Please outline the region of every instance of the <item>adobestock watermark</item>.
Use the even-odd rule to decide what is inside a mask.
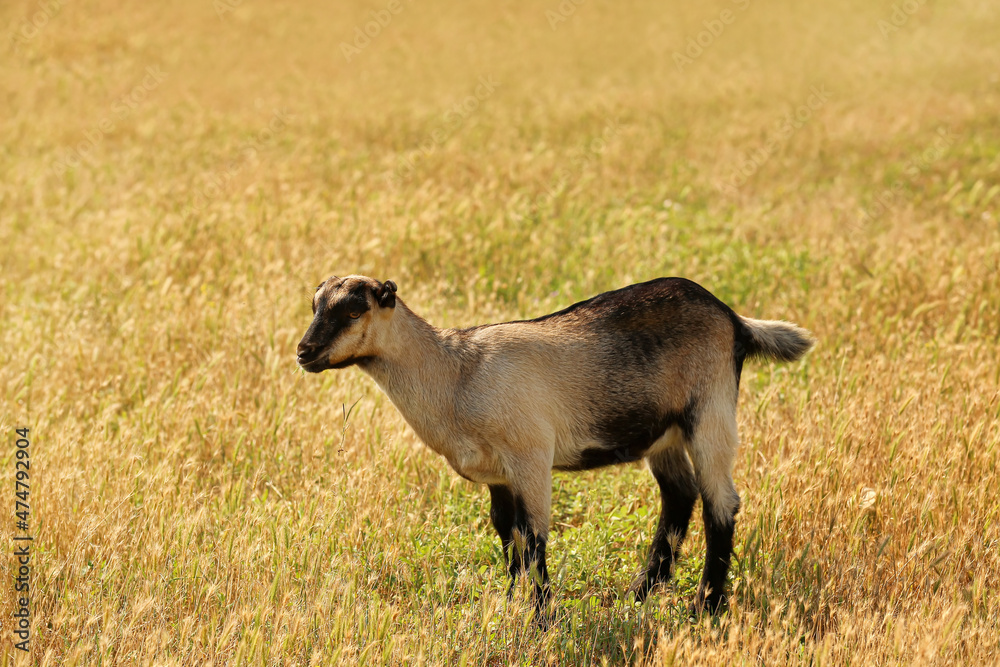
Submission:
[[[609,118],[605,122],[600,135],[586,143],[579,154],[570,159],[568,164],[559,168],[551,180],[543,187],[546,193],[541,202],[552,202],[566,187],[572,178],[578,178],[585,168],[599,158],[604,152],[611,141],[621,133],[621,124],[619,118]]]
[[[909,20],[921,7],[925,5],[926,0],[904,0],[903,2],[897,3],[892,5],[892,11],[888,19],[881,19],[877,22],[877,26],[883,38],[888,39],[893,33],[897,32],[906,25]]]
[[[354,28],[351,42],[341,41],[339,46],[343,55],[348,63],[370,45],[373,39],[377,38],[391,23],[394,17],[404,11],[405,6],[401,0],[389,0],[383,9],[369,11],[370,20]]]
[[[120,123],[130,116],[138,107],[144,103],[151,92],[161,85],[168,75],[157,66],[146,67],[144,78],[126,94],[121,96],[112,103],[109,114],[100,119],[96,125],[84,132],[84,139],[65,151],[61,159],[56,159],[52,167],[53,172],[60,174],[70,167],[77,167],[86,162],[93,164],[93,152],[104,139],[118,129]]]
[[[560,24],[565,22],[575,14],[577,10],[586,0],[561,0],[554,10],[548,9],[544,12],[550,27],[554,32]]]
[[[226,15],[234,12],[243,5],[243,0],[214,0],[213,6],[218,16],[221,20],[225,20]]]
[[[256,159],[261,148],[273,141],[276,136],[288,127],[291,116],[288,112],[274,109],[267,126],[245,141],[232,159],[228,161],[223,169],[210,173],[207,184],[196,190],[191,202],[186,205],[182,211],[182,217],[202,211],[209,203],[219,197],[222,193],[252,161]]]
[[[747,182],[795,132],[802,128],[811,118],[813,114],[825,105],[831,94],[824,85],[811,87],[805,103],[786,113],[778,123],[768,139],[763,146],[743,154],[739,162],[739,166],[732,171],[726,183],[722,184],[722,189],[732,195]]]
[[[946,128],[941,128],[936,131],[936,136],[932,144],[918,155],[907,162],[900,177],[893,181],[891,185],[877,194],[874,201],[869,207],[862,209],[861,222],[865,224],[870,223],[890,209],[894,204],[895,200],[903,194],[906,184],[944,156],[947,151],[955,142],[955,137]]]
[[[675,51],[672,56],[678,70],[682,72],[698,58],[723,34],[727,27],[735,22],[739,13],[749,8],[752,0],[730,0],[737,10],[727,9],[721,10],[717,17],[701,22],[705,28],[692,37],[688,38],[683,51]]]
[[[459,101],[443,114],[441,123],[433,130],[425,141],[416,149],[409,151],[405,156],[400,158],[396,167],[388,177],[391,185],[396,185],[402,180],[412,175],[419,160],[432,154],[461,128],[466,122],[495,92],[501,84],[490,75],[479,76],[473,92]]]
[[[10,34],[10,39],[13,47],[16,51],[23,45],[34,39],[47,24],[60,13],[66,4],[65,0],[41,0],[35,4],[35,10],[16,23]]]
[[[743,154],[739,160],[739,164],[719,188],[731,196],[750,179],[789,139],[811,119],[814,112],[822,108],[832,95],[825,85],[811,87],[806,101],[783,116],[763,146]]]
[[[224,307],[228,316],[226,321],[220,322],[216,333],[220,342],[237,347],[253,347],[263,344],[267,337],[267,332],[272,331],[279,326],[281,309],[276,299],[265,292],[245,293],[242,298],[232,299],[228,298],[224,299]],[[204,293],[208,292],[209,287],[203,282],[199,289]],[[213,300],[208,303],[209,309],[214,309],[217,303]],[[223,300],[221,293],[215,297]],[[309,296],[312,297],[312,290],[308,290]]]

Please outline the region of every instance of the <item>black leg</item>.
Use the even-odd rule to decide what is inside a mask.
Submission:
[[[517,505],[509,488],[502,485],[490,485],[491,505],[490,518],[501,540],[503,554],[510,578],[510,584],[508,588],[508,598],[512,595],[516,577],[522,569],[522,562],[520,550],[516,547],[513,534],[513,530],[517,522]]]
[[[642,602],[656,584],[669,582],[682,542],[685,537],[698,493],[690,463],[681,450],[663,452],[650,460],[650,466],[661,490],[661,513],[651,546],[645,571],[633,583],[628,590],[635,594],[637,602]]]
[[[526,533],[525,543],[524,560],[526,564],[526,570],[532,578],[534,585],[534,601],[536,609],[536,617],[539,624],[543,629],[547,627],[547,609],[550,597],[550,583],[546,563],[546,539],[535,534],[525,525],[524,529]]]
[[[700,430],[694,434],[694,440],[687,450],[696,471],[697,486],[702,500],[702,512],[705,530],[706,550],[704,570],[693,607],[695,614],[707,610],[711,613],[718,613],[726,603],[725,587],[732,553],[736,517],[740,506],[740,498],[733,483],[732,474],[733,463],[739,443],[734,409],[720,409],[717,403],[717,411],[701,415]]]
[[[707,548],[705,564],[695,604],[695,612],[706,610],[716,614],[726,602],[725,587],[732,552],[735,527],[735,518],[739,505],[726,517],[717,516],[712,503],[703,495],[703,516],[705,527]]]
[[[514,584],[519,573],[526,572],[531,576],[534,584],[534,598],[540,625],[545,626],[545,612],[550,596],[550,586],[546,563],[546,539],[533,531],[530,525],[529,517],[523,501],[514,495],[508,487],[501,485],[490,485],[491,503],[491,519],[500,537],[510,579],[508,597],[512,596]],[[523,546],[518,546],[515,536],[521,539]]]

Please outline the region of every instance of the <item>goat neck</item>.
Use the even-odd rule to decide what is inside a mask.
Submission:
[[[378,344],[378,353],[362,367],[388,396],[420,438],[438,453],[445,454],[449,438],[454,435],[455,419],[455,389],[459,375],[460,363],[449,332],[438,329],[411,311],[402,301],[397,299],[394,314]]]

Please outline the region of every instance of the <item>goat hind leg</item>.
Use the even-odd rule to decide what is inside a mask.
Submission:
[[[725,586],[732,553],[736,516],[740,506],[740,499],[732,479],[732,469],[738,445],[735,414],[707,415],[689,448],[689,453],[694,464],[697,483],[703,502],[702,510],[706,537],[706,555],[703,573],[694,605],[695,613],[707,610],[712,613],[719,612],[726,602]]]
[[[635,595],[636,601],[641,602],[646,598],[651,589],[659,583],[666,583],[670,579],[682,542],[685,537],[698,493],[692,468],[681,446],[677,444],[654,454],[648,460],[650,469],[659,486],[661,494],[661,511],[658,525],[651,544],[646,569],[631,585],[628,590]]]
[[[713,614],[719,612],[727,601],[725,590],[726,580],[730,565],[735,529],[735,517],[739,507],[738,495],[735,502],[721,503],[717,500],[708,500],[703,490],[703,517],[705,528],[707,550],[704,569],[694,606],[695,613],[706,610]],[[731,493],[735,496],[735,488]]]

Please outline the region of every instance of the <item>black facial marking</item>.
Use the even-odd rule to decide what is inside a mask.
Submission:
[[[315,313],[314,325],[319,322],[321,327],[330,334],[351,325],[353,321],[352,314],[362,314],[370,310],[370,306],[366,297],[364,285],[353,288],[345,294],[338,291],[329,290],[320,297],[314,301]]]
[[[351,314],[365,313],[370,310],[368,298],[369,287],[363,283],[359,283],[345,293],[339,289],[331,294],[330,291],[326,292],[324,301],[328,312],[327,316],[340,322],[349,323]]]
[[[313,314],[315,315],[317,309],[316,300],[316,295],[322,287],[327,283],[326,279],[324,281],[317,285],[314,291],[314,295],[311,301],[311,305]]]
[[[306,371],[317,372],[328,369],[330,364],[320,364],[321,358],[330,345],[344,332],[345,326],[327,315],[324,302],[317,305],[317,310],[312,322],[298,345],[298,362]]]
[[[361,356],[359,357],[351,357],[335,364],[331,364],[327,367],[330,369],[342,369],[354,365],[359,365],[363,366],[372,360],[374,357],[366,356]]]

